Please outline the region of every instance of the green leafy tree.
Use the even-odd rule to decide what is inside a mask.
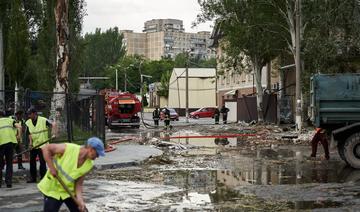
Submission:
[[[186,59],[187,61],[186,54],[184,53],[179,53],[181,54],[177,54],[175,57],[174,62],[174,66],[177,68],[185,68],[186,64]]]
[[[143,66],[144,69],[143,70],[145,74],[152,76],[151,80],[154,82],[159,82],[161,79],[161,77],[165,72],[173,70],[174,66],[174,61],[173,61],[170,59],[160,59],[162,60],[154,61],[145,61],[144,65]]]
[[[84,51],[83,66],[81,75],[86,76],[104,76],[106,68],[111,65],[118,63],[125,54],[125,50],[122,41],[123,37],[119,30],[115,27],[102,32],[101,29],[96,29],[95,33],[89,33],[84,36]]]
[[[207,59],[209,60],[202,59],[195,57],[190,57],[189,60],[189,68],[215,68],[216,66],[216,60],[215,58]],[[185,53],[181,53],[177,55],[176,56],[174,60],[174,67],[179,68],[185,68],[186,66],[186,59],[187,61],[186,55]]]
[[[4,90],[5,88],[5,68],[4,64],[5,58],[4,54],[5,50],[6,38],[6,22],[8,17],[7,15],[10,1],[6,0],[0,0],[0,90]],[[1,104],[5,103],[5,96],[3,92],[0,92],[0,102]]]
[[[170,83],[171,71],[167,71],[163,73],[161,77],[160,84],[161,82],[160,87],[157,93],[159,96],[163,96],[167,98],[169,94],[169,87]]]
[[[23,78],[27,65],[27,61],[29,57],[30,53],[29,42],[29,37],[28,28],[25,16],[23,12],[22,1],[18,0],[11,1],[11,6],[9,14],[9,23],[7,45],[6,58],[6,62],[5,64],[7,68],[8,72],[14,82],[20,85],[23,83],[24,78]]]
[[[283,44],[277,36],[281,29],[278,25],[272,24],[275,22],[281,23],[283,21],[279,15],[274,11],[274,7],[268,4],[264,4],[264,0],[237,0],[239,1],[228,0],[222,1],[208,0],[199,1],[202,9],[202,14],[198,17],[198,21],[201,21],[215,18],[218,21],[220,29],[224,34],[224,44],[223,48],[229,58],[236,58],[232,61],[244,61],[243,59],[247,60],[255,75],[257,94],[257,101],[258,121],[263,122],[263,111],[262,107],[263,95],[263,91],[261,83],[261,69],[269,61],[279,54],[279,52],[283,50]],[[236,68],[239,72],[244,70]]]

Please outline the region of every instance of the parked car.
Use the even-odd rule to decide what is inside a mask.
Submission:
[[[174,120],[179,121],[179,116],[175,109],[171,108],[168,108],[168,109],[170,112],[170,120]],[[160,111],[160,120],[164,120],[165,116],[164,115],[165,108],[161,108]]]
[[[214,118],[215,109],[217,108],[214,107],[205,107],[201,108],[195,111],[190,113],[190,118],[196,118],[194,119],[203,118],[209,117]]]

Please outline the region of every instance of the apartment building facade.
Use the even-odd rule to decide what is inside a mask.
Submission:
[[[124,44],[127,50],[127,55],[133,55],[137,54],[142,55],[151,60],[159,60],[162,58],[175,58],[179,54],[184,52],[190,49],[193,57],[204,59],[215,58],[215,53],[208,47],[211,45],[210,36],[210,32],[204,31],[193,33],[187,33],[184,28],[182,20],[172,19],[154,19],[144,23],[144,29],[142,33],[137,33],[130,30],[122,30],[121,32],[124,36]]]

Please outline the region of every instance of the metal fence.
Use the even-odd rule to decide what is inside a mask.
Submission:
[[[34,108],[38,111],[38,115],[48,118],[56,124],[57,135],[55,141],[67,141],[82,144],[88,138],[92,136],[97,136],[105,141],[105,129],[104,106],[104,96],[95,94],[61,93],[46,92],[26,90],[11,91],[5,90],[0,91],[0,110],[6,110],[7,115],[12,115],[17,111],[24,111],[23,116],[24,120],[28,119],[26,112],[29,108]],[[2,95],[5,101],[1,100]]]

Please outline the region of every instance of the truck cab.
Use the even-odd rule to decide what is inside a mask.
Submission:
[[[134,94],[127,92],[119,92],[109,91],[105,93],[105,109],[106,123],[110,129],[114,129],[124,127],[140,128],[140,118],[138,114],[141,110],[141,103],[138,98]]]

